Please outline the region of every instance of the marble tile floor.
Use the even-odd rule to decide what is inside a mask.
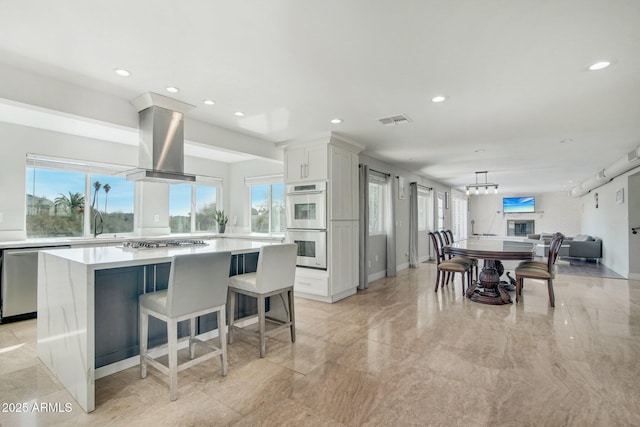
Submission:
[[[377,280],[365,291],[332,305],[296,298],[297,342],[291,345],[287,330],[267,340],[267,358],[258,358],[257,342],[239,335],[229,349],[229,376],[221,377],[218,358],[179,373],[178,401],[169,402],[167,378],[150,367],[148,378],[141,380],[135,367],[96,381],[97,409],[86,415],[36,357],[36,320],[0,325],[0,426],[60,425],[251,426],[360,426],[623,426],[640,425],[640,281],[560,275],[555,280],[556,308],[549,308],[545,282],[526,280],[520,305],[485,306],[462,298],[459,280],[434,294],[435,265],[423,263],[418,268],[400,271],[397,277]],[[15,413],[14,403],[26,403],[27,413]],[[42,402],[50,410],[32,411]]]

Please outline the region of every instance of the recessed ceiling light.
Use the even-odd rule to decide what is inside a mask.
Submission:
[[[120,68],[117,68],[113,70],[117,75],[125,77],[129,77],[131,74],[128,70]]]
[[[166,89],[168,92],[175,93],[179,92],[179,89],[177,87],[169,86],[170,87],[166,87]]]
[[[588,69],[591,71],[594,71],[603,69],[608,67],[612,64],[611,63],[610,61],[601,61],[591,65]]]
[[[235,116],[240,117],[244,117],[245,115],[245,113],[241,111],[236,111],[234,114]]]
[[[333,124],[339,124],[343,122],[343,120],[339,118],[334,118],[329,121]]]
[[[210,99],[207,99],[203,100],[203,103],[207,105],[215,105],[215,101],[214,101]]]
[[[448,98],[447,97],[442,95],[439,95],[432,98],[431,101],[435,103],[439,103],[444,101]]]

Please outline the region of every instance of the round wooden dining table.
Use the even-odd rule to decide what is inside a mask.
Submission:
[[[447,254],[482,259],[484,263],[477,282],[476,280],[468,287],[466,295],[473,301],[481,303],[498,305],[512,303],[511,298],[505,286],[509,282],[500,282],[500,276],[504,270],[501,261],[508,260],[529,260],[533,258],[535,246],[533,242],[491,238],[476,238],[472,237],[445,246],[443,251]]]

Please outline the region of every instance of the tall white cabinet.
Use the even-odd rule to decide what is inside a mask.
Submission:
[[[333,135],[320,140],[303,144],[291,144],[285,148],[285,180],[287,184],[309,181],[327,181],[327,270],[321,270],[298,267],[296,271],[296,283],[294,289],[296,296],[328,302],[334,302],[356,293],[358,282],[358,216],[359,212],[358,197],[358,153],[364,148],[347,142]]]

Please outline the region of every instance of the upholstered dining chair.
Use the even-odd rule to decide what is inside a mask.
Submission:
[[[434,291],[437,292],[439,285],[444,288],[445,280],[445,273],[455,276],[455,273],[460,273],[462,280],[462,294],[465,295],[465,275],[470,283],[471,279],[471,274],[472,264],[467,260],[462,257],[455,257],[442,261],[441,250],[435,233],[429,232],[432,243],[436,252],[437,270],[436,282]]]
[[[472,264],[475,270],[475,279],[477,282],[478,278],[478,258],[464,257],[465,259],[469,260]],[[444,235],[448,237],[448,243],[446,244],[450,244],[454,243],[454,239],[452,231],[449,229],[445,230],[444,231]]]
[[[169,376],[170,400],[177,400],[177,376],[178,372],[216,356],[220,356],[222,376],[227,376],[227,357],[225,311],[227,296],[231,256],[231,252],[220,252],[216,253],[186,254],[173,256],[170,269],[168,289],[141,295],[139,299],[140,355],[140,376],[144,379],[147,375],[147,363]],[[165,322],[167,327],[168,367],[153,358],[150,353],[157,348],[148,349],[148,333],[149,315]],[[219,346],[214,345],[195,338],[196,319],[201,315],[217,312]],[[178,365],[178,341],[188,340],[191,360]],[[189,319],[190,329],[190,336],[178,340],[178,322]],[[195,359],[195,344],[203,345],[211,351]]]
[[[548,257],[547,260],[541,261],[536,260],[522,261],[517,267],[523,267],[527,266],[530,267],[535,267],[545,269],[547,268],[547,263]],[[558,239],[564,239],[564,235],[559,232],[554,233],[549,245],[550,254],[553,246],[557,245],[561,246],[563,240],[558,243]],[[556,253],[556,259],[554,262],[556,261],[560,251],[558,250]]]
[[[444,230],[442,231],[434,231],[439,247],[439,260],[444,261],[450,260],[455,257],[451,255],[447,255],[444,251],[445,245],[448,245],[454,241],[450,238]],[[456,256],[454,261],[459,262],[472,263],[473,265],[473,260],[470,258],[460,256]],[[443,276],[443,280],[448,284],[452,276],[452,272],[447,272],[447,274]]]
[[[243,274],[230,277],[229,282],[229,304],[228,323],[229,327],[228,340],[231,345],[233,341],[233,333],[238,332],[249,335],[258,335],[261,359],[266,356],[266,335],[284,328],[290,328],[291,342],[295,343],[296,339],[295,330],[295,314],[293,290],[295,279],[295,272],[298,247],[294,242],[288,244],[276,244],[268,246],[263,246],[260,250],[256,272]],[[236,321],[233,310],[236,294],[241,294],[256,298],[257,304],[258,331],[251,330],[251,325],[245,329],[234,325]],[[287,319],[283,320],[270,317],[265,313],[265,298],[280,296],[284,304]],[[246,320],[257,316],[253,315],[242,318]],[[267,332],[267,322],[272,327]]]
[[[524,263],[522,263],[515,269],[516,281],[516,303],[518,303],[522,292],[524,278],[543,280],[547,281],[548,292],[549,296],[549,302],[551,307],[555,307],[555,297],[553,287],[553,280],[555,276],[554,266],[564,238],[563,234],[557,234],[552,240],[550,247],[549,254],[545,268],[541,268],[540,265]]]

